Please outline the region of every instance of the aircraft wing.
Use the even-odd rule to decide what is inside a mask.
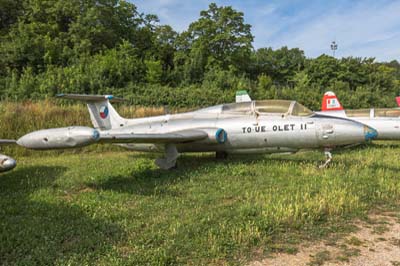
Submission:
[[[15,140],[7,139],[0,139],[0,145],[5,145],[16,144],[16,141]]]
[[[206,132],[199,130],[185,130],[168,133],[148,133],[123,133],[101,132],[100,135],[99,142],[108,143],[182,143],[195,141],[204,139],[208,137],[208,135]]]

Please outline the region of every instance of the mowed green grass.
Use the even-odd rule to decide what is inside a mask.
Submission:
[[[244,264],[255,257],[268,255],[276,250],[294,252],[297,244],[305,239],[323,237],[330,232],[343,230],[347,220],[365,215],[366,211],[377,206],[398,204],[400,197],[399,167],[400,143],[380,143],[364,147],[340,152],[334,155],[334,162],[330,168],[321,171],[316,167],[323,159],[322,152],[307,152],[294,155],[266,155],[233,157],[225,161],[215,161],[212,154],[184,155],[179,160],[179,169],[171,171],[158,170],[153,163],[155,155],[114,151],[103,153],[60,154],[56,155],[39,153],[35,156],[18,158],[18,166],[14,171],[0,175],[0,264],[9,265],[175,265]]]

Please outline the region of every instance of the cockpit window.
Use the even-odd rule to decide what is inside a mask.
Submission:
[[[251,113],[252,110],[251,105],[252,107],[252,102],[240,102],[242,103],[237,103],[227,104],[223,105],[222,110],[222,112],[242,113]]]
[[[300,116],[310,116],[313,112],[304,106],[300,104],[295,101],[281,100],[266,100],[264,101],[258,101],[246,102],[227,104],[222,106],[222,112],[227,113],[227,112],[232,113],[246,113],[269,114],[289,115]]]
[[[281,100],[269,100],[265,101],[256,101],[256,109],[258,113],[275,113],[291,115],[296,116],[310,116],[312,113],[312,111],[295,101]]]
[[[293,109],[292,107],[291,115],[296,116],[309,116],[313,114],[313,112],[309,109],[301,104],[297,103],[299,102],[294,102]]]
[[[267,100],[263,101],[256,101],[255,104],[255,108],[258,113],[275,113],[284,114],[288,113],[290,107],[292,102],[291,101],[281,100]]]

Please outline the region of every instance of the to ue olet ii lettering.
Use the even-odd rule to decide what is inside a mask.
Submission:
[[[273,125],[272,127],[272,131],[294,131],[296,128],[296,124],[285,124],[283,125]],[[254,133],[266,132],[266,126],[256,126],[252,127],[242,127],[242,133],[249,133],[256,132]],[[307,130],[307,124],[299,124],[300,130]]]

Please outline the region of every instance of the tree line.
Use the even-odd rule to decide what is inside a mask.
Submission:
[[[323,91],[334,90],[347,108],[395,106],[394,97],[400,93],[400,65],[398,61],[378,62],[373,58],[346,57],[338,59],[325,54],[315,58],[307,58],[301,49],[284,47],[275,50],[269,47],[254,49],[251,26],[245,22],[243,13],[229,6],[219,6],[212,2],[206,10],[201,11],[197,20],[191,23],[185,31],[178,33],[170,25],[162,25],[156,15],[140,13],[135,4],[121,0],[1,0],[0,5],[0,97],[4,100],[42,99],[62,93],[113,94],[127,98],[134,105],[168,105],[176,107],[194,107],[233,101],[236,90],[248,90],[251,96],[258,99],[295,99],[313,109],[319,109]]]

